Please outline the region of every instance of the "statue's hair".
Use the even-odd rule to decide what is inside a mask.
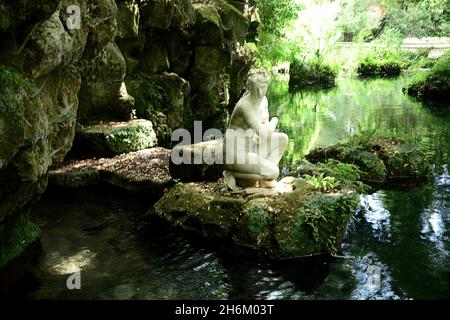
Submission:
[[[246,84],[248,90],[254,85],[255,81],[258,81],[262,80],[259,78],[258,80],[258,76],[262,76],[267,79],[267,81],[263,81],[268,83],[270,80],[270,78],[267,72],[264,68],[259,68],[255,69],[251,69],[248,73],[248,76]]]

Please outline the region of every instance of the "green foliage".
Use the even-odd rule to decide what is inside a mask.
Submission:
[[[303,176],[306,178],[306,182],[309,184],[316,190],[324,192],[331,191],[335,189],[336,189],[340,182],[336,181],[335,177],[328,176],[324,176],[324,174],[323,173],[318,176],[311,176],[307,174]]]
[[[322,63],[320,58],[313,59],[315,60],[304,62],[306,61],[294,60],[290,65],[290,74],[289,87],[290,91],[300,90],[306,88],[332,88],[335,84],[335,79],[338,73],[329,65]]]
[[[450,98],[450,53],[448,53],[439,59],[428,74],[416,76],[408,83],[404,90],[406,92],[410,95],[426,101],[437,101],[448,102]]]
[[[342,8],[338,23],[338,27],[345,32],[352,32],[356,40],[363,41],[372,40],[380,35],[383,37],[394,31],[399,34],[402,39],[406,37],[432,37],[447,36],[450,31],[450,21],[448,0],[419,0],[415,1],[401,0],[338,0],[339,3]],[[371,7],[374,6],[385,6],[389,10],[385,16],[379,19],[373,19],[370,13]]]
[[[340,186],[352,186],[363,187],[360,183],[360,177],[361,171],[356,165],[352,164],[344,163],[337,161],[333,159],[329,159],[325,162],[320,164],[326,171],[328,176],[334,177],[337,182]]]
[[[21,74],[20,74],[14,70],[3,65],[0,65],[0,114],[6,115],[6,116],[12,123],[20,121],[23,119],[24,114],[22,108],[18,105],[18,100],[26,96],[31,87],[28,81],[23,78]]]
[[[369,51],[359,57],[359,63],[357,67],[357,72],[360,77],[373,77],[384,78],[399,76],[402,70],[416,68],[429,68],[435,65],[435,59],[428,58],[428,56],[430,49],[422,49],[415,51],[401,49],[397,43],[383,42],[384,40],[380,39],[375,42],[379,46]]]
[[[136,101],[135,103],[136,113],[138,117],[142,117],[147,118],[151,115],[160,110],[162,110],[162,106],[164,102],[164,98],[165,96],[163,88],[151,80],[149,78],[146,74],[138,73],[137,78],[143,81],[142,95],[135,97]]]
[[[377,128],[363,128],[358,122],[357,127],[356,134],[352,135],[353,136],[348,137],[347,142],[350,146],[350,148],[361,148],[365,150],[371,149],[373,145],[375,136],[377,131]]]
[[[295,50],[298,48],[292,41],[285,36],[286,30],[298,16],[298,12],[301,10],[301,6],[297,4],[295,0],[257,0],[257,5],[260,16],[261,23],[258,34],[258,43],[256,52],[257,56],[256,65],[269,68],[281,62],[290,61],[292,57],[296,54]]]
[[[420,1],[397,1],[397,4],[395,8],[389,12],[386,18],[386,27],[398,30],[403,37],[433,37],[448,36],[450,29],[450,14],[448,1],[444,0],[422,0]]]
[[[360,77],[395,77],[400,75],[403,65],[399,57],[399,51],[397,50],[385,48],[378,48],[372,51],[367,55],[362,58],[357,68],[357,72]]]
[[[0,12],[0,31],[6,31],[9,27],[11,23],[9,16],[5,14],[2,12]]]
[[[272,34],[276,36],[280,37],[284,35],[284,31],[291,21],[297,17],[297,13],[300,7],[295,0],[256,0],[256,2],[259,12],[261,20],[261,32],[265,34]]]

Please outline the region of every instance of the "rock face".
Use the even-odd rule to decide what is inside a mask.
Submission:
[[[78,95],[82,82],[81,72],[91,59],[95,59],[100,52],[106,48],[114,36],[115,17],[114,13],[115,1],[109,0],[93,1],[88,0],[34,1],[13,1],[7,0],[2,2],[0,37],[2,48],[0,55],[0,231],[0,269],[7,265],[39,237],[39,231],[29,220],[29,210],[45,189],[47,182],[47,170],[61,162],[71,147],[74,137],[78,106]],[[90,13],[89,23],[81,23],[74,28],[70,6],[77,6],[83,14]]]
[[[77,131],[76,136],[72,150],[73,154],[80,154],[84,156],[110,156],[151,148],[157,144],[157,139],[153,127],[152,122],[148,120],[138,119],[125,122],[109,122],[85,127]]]
[[[46,188],[48,170],[59,165],[71,148],[75,135],[83,138],[83,130],[75,132],[76,123],[88,126],[104,122],[128,121],[137,117],[149,120],[153,123],[153,130],[147,122],[122,128],[117,132],[89,132],[90,137],[97,136],[110,155],[153,146],[156,142],[155,133],[161,145],[170,145],[170,131],[180,126],[191,129],[194,120],[202,120],[204,128],[213,127],[221,128],[225,124],[230,94],[239,96],[245,75],[253,59],[236,59],[243,47],[252,19],[240,1],[220,2],[193,5],[191,0],[95,0],[23,1],[4,0],[1,5],[0,20],[0,168],[0,268],[8,264],[40,235],[28,219],[29,210]],[[240,79],[230,90],[229,79]],[[241,64],[239,68],[233,62],[238,60]],[[104,154],[96,151],[96,156]]]
[[[170,151],[163,148],[152,148],[129,153],[112,158],[107,158],[80,160],[72,161],[60,167],[49,172],[49,183],[56,186],[73,188],[86,186],[103,182],[128,190],[145,192],[154,195],[160,195],[164,189],[172,184],[172,179],[169,173],[169,161]]]
[[[163,136],[180,127],[192,130],[194,120],[203,121],[203,128],[224,128],[227,119],[229,102],[236,102],[243,89],[246,75],[253,61],[251,51],[244,47],[252,17],[245,11],[245,6],[239,6],[243,2],[224,1],[197,3],[187,0],[175,0],[133,1],[129,0],[118,6],[119,16],[128,19],[133,11],[135,17],[139,15],[139,23],[130,24],[119,21],[118,25],[125,29],[117,42],[127,64],[126,86],[129,94],[135,98],[134,108],[138,117],[154,120],[161,111],[167,118],[161,131],[155,123],[155,130],[162,133],[157,137],[161,141],[168,141]],[[250,57],[242,60],[242,51]],[[234,81],[230,85],[230,79],[239,81]],[[138,27],[138,33],[133,32]]]
[[[210,240],[224,242],[231,241],[236,244],[257,250],[275,259],[297,258],[320,254],[336,253],[339,249],[348,221],[356,209],[359,197],[354,191],[344,190],[327,193],[315,191],[307,184],[297,181],[295,190],[262,197],[256,198],[228,192],[223,182],[209,183],[193,183],[179,184],[171,188],[154,206],[154,214],[172,225]]]

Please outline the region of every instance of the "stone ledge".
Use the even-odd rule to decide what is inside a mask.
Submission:
[[[146,149],[117,156],[113,158],[108,158],[92,159],[71,161],[56,169],[49,172],[49,183],[57,186],[74,187],[81,187],[94,184],[101,182],[105,182],[124,189],[134,191],[147,191],[151,193],[160,193],[167,187],[171,185],[172,181],[169,171],[169,164],[170,152],[168,149],[157,147],[158,148]]]
[[[157,139],[154,131],[152,122],[148,120],[139,119],[122,122],[107,122],[85,127],[77,131],[75,138],[73,147],[71,151],[74,154],[78,154],[86,156],[112,156],[145,149],[153,147],[157,144]]]

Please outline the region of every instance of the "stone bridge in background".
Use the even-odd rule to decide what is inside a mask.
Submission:
[[[406,38],[403,42],[401,46],[403,48],[413,50],[426,49],[430,49],[429,58],[437,58],[443,55],[446,51],[450,50],[450,37],[445,38]],[[336,43],[337,47],[350,48],[361,48],[380,47],[387,46],[387,45],[375,43],[371,42],[371,43],[342,42],[341,42]]]

